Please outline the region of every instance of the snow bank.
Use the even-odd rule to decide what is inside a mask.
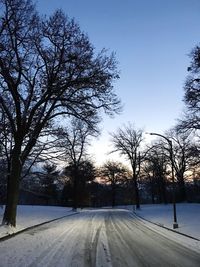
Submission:
[[[54,206],[39,206],[23,205],[19,205],[17,211],[17,228],[5,226],[0,225],[0,237],[6,236],[22,230],[29,227],[48,221],[65,216],[69,215],[74,213],[71,208],[62,207]],[[2,221],[3,215],[3,209],[0,209],[0,221]]]
[[[188,203],[179,203],[176,205],[177,211],[177,219],[179,227],[175,230],[178,232],[191,236],[195,238],[200,239],[200,204]],[[162,205],[163,204],[146,205],[141,205],[141,209],[140,210],[136,210],[136,214],[146,219],[159,225],[164,226],[170,229],[173,229],[173,208],[172,204]],[[130,207],[129,205],[128,209],[132,209],[131,205]]]

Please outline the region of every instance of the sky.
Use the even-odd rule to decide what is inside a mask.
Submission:
[[[43,14],[49,15],[53,13],[57,8],[61,8],[70,18],[74,18],[79,23],[81,30],[88,34],[90,40],[98,52],[103,48],[108,49],[108,53],[115,52],[120,72],[120,79],[114,83],[114,88],[116,93],[121,99],[123,106],[123,111],[120,115],[116,115],[114,119],[104,116],[100,126],[101,130],[101,135],[98,139],[93,141],[89,151],[98,164],[102,164],[108,159],[118,159],[118,156],[108,155],[108,152],[112,150],[109,133],[114,132],[120,127],[129,122],[133,123],[136,128],[142,128],[146,132],[156,132],[162,134],[176,124],[178,118],[180,118],[184,107],[183,99],[184,93],[183,89],[188,67],[190,62],[189,55],[193,47],[200,42],[199,30],[200,20],[200,0],[100,0],[37,0],[37,9]]]

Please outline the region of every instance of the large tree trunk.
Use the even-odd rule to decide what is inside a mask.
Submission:
[[[4,224],[16,227],[16,219],[17,207],[19,195],[19,188],[22,166],[20,159],[21,147],[16,145],[12,153],[12,157],[10,170],[10,174],[8,174],[7,189],[7,201],[3,219],[3,224]]]

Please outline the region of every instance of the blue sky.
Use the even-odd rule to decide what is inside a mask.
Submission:
[[[121,99],[124,106],[124,110],[122,114],[112,119],[105,116],[101,124],[102,132],[101,137],[92,143],[91,151],[95,156],[98,163],[104,162],[106,159],[105,153],[111,149],[110,145],[108,132],[112,132],[125,123],[130,122],[134,123],[137,128],[144,128],[145,131],[162,133],[170,128],[176,123],[176,119],[180,117],[184,106],[183,101],[183,87],[190,59],[188,55],[193,47],[200,42],[199,28],[200,24],[200,0],[79,0],[37,0],[37,7],[41,13],[49,15],[57,8],[61,8],[70,18],[74,17],[79,24],[81,29],[88,34],[91,42],[98,51],[105,47],[111,52],[116,52],[116,57],[119,62],[120,78],[114,85],[116,92]]]

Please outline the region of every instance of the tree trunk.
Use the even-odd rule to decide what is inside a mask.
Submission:
[[[151,198],[152,204],[155,204],[155,199],[154,188],[153,181],[150,181],[150,186],[151,194]]]
[[[164,176],[165,175],[161,176],[161,187],[162,197],[162,201],[165,205],[166,204],[168,203],[167,198],[166,189],[166,185]]]
[[[116,199],[115,186],[112,186],[112,207],[114,207],[116,203],[114,202],[116,202],[115,199]]]
[[[140,209],[140,203],[139,192],[137,180],[138,179],[134,178],[134,183],[135,193],[135,197],[136,209]]]
[[[153,176],[152,179],[150,175],[149,176],[150,190],[151,196],[151,200],[152,204],[155,204],[155,194],[154,183],[153,178],[154,180]]]
[[[7,201],[3,219],[3,224],[9,225],[15,227],[16,225],[16,219],[17,207],[19,195],[19,189],[21,173],[22,169],[22,165],[20,161],[20,159],[21,147],[19,146],[13,149],[11,164],[10,169],[10,174],[8,174],[7,189]]]
[[[78,195],[77,197],[78,191],[78,178],[76,169],[74,175],[73,190],[73,210],[75,211],[77,210],[78,202]]]
[[[185,186],[185,181],[183,175],[178,175],[180,176],[177,176],[178,183],[180,195],[180,201],[186,201],[187,199],[186,191]]]

